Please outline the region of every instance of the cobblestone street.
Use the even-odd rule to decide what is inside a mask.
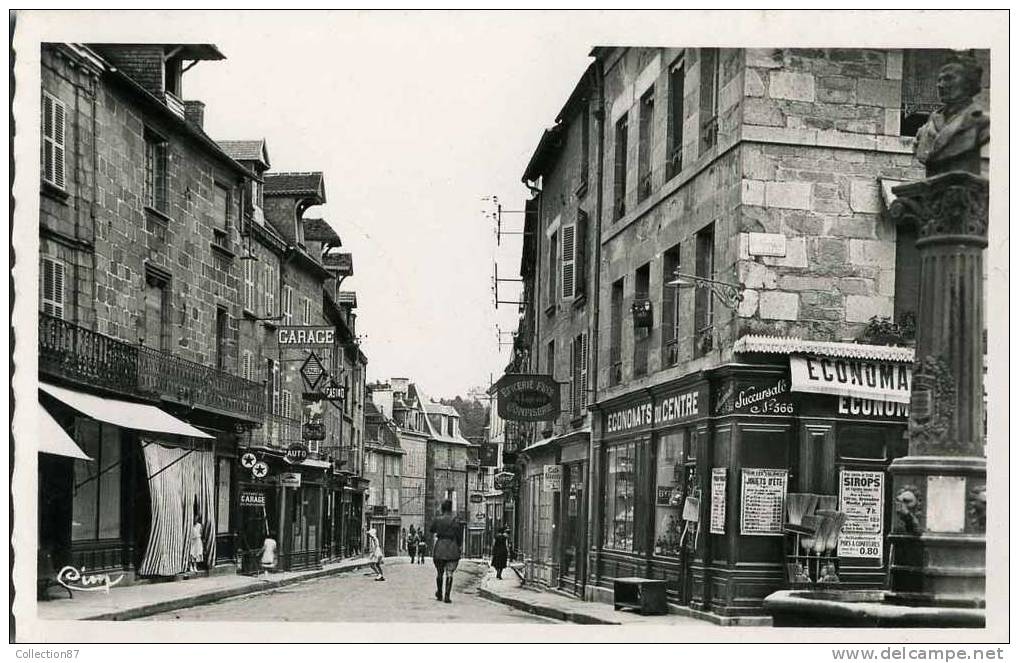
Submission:
[[[281,589],[153,616],[149,620],[321,622],[420,622],[529,623],[557,623],[552,620],[522,612],[478,597],[477,590],[486,568],[482,563],[463,561],[456,575],[451,604],[440,603],[434,599],[434,568],[430,558],[422,565],[399,563],[386,565],[386,582],[376,582],[370,572],[362,571],[297,584]]]

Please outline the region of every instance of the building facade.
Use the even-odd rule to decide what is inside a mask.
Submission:
[[[402,528],[401,514],[402,488],[402,461],[404,453],[400,446],[400,439],[394,424],[373,406],[369,400],[366,417],[365,464],[365,476],[369,484],[366,506],[369,527],[374,528],[387,556],[396,556],[405,547],[406,533]]]
[[[600,144],[596,176],[595,310],[591,313],[592,441],[587,489],[590,495],[587,597],[610,597],[613,578],[635,575],[665,580],[671,602],[724,616],[755,614],[766,594],[787,586],[783,498],[793,492],[840,496],[845,479],[882,476],[891,460],[904,454],[917,269],[914,233],[896,226],[886,214],[892,186],[924,174],[912,155],[914,131],[937,103],[930,98],[935,72],[948,54],[930,51],[873,50],[600,48],[593,51],[601,110],[593,119]],[[891,489],[885,481],[874,492],[882,513],[865,536],[854,538],[836,554],[844,586],[880,587],[887,571]],[[534,250],[534,294],[520,335],[531,344],[518,352],[533,373],[542,371],[542,291],[561,280],[541,259],[553,253],[553,236],[538,229]],[[525,481],[537,480],[537,464],[558,463],[561,492],[569,492],[564,461],[550,452],[556,436],[536,436],[526,449]],[[544,545],[540,526],[531,536],[560,560],[565,546],[554,536]],[[552,530],[563,530],[561,495],[552,512]]]

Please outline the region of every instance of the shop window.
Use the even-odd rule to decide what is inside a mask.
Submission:
[[[718,101],[720,68],[719,63],[719,48],[701,48],[700,77],[700,153],[703,154],[715,146],[717,142],[718,126]]]
[[[670,179],[682,171],[683,126],[684,117],[683,112],[683,101],[685,93],[685,74],[684,63],[681,59],[669,72],[669,95],[667,148],[666,179]]]
[[[636,464],[636,445],[632,443],[625,443],[607,448],[606,454],[605,512],[605,539],[604,546],[609,549],[628,551],[635,551],[635,532],[636,484],[635,480]]]
[[[230,489],[231,481],[231,470],[232,464],[230,458],[222,457],[217,460],[217,494],[216,527],[217,534],[224,534],[230,532],[230,515],[231,493]]]
[[[661,436],[658,441],[656,465],[655,522],[655,555],[678,556],[685,541],[683,536],[684,524],[682,517],[684,503],[687,497],[696,494],[696,462],[695,455],[691,453],[691,436],[687,430]]]
[[[616,123],[615,132],[614,187],[613,219],[617,220],[623,217],[626,212],[627,174],[628,132],[628,119],[626,113]]]
[[[674,366],[678,363],[679,355],[678,341],[679,335],[679,318],[680,308],[679,303],[680,287],[667,285],[675,279],[674,273],[680,269],[680,243],[665,251],[663,257],[662,284],[662,309],[661,318],[662,366],[666,368]]]
[[[75,429],[75,440],[92,461],[74,460],[74,474],[71,537],[73,541],[86,541],[118,538],[120,534],[121,492],[121,453],[119,428],[78,417]]]
[[[610,366],[609,385],[616,385],[622,383],[622,352],[621,348],[622,342],[622,327],[624,279],[620,279],[612,284],[610,307]]]
[[[838,433],[838,456],[840,460],[857,460],[882,461],[887,458],[887,452],[884,433],[885,427],[861,425],[847,425],[840,426]]]
[[[638,202],[643,200],[650,196],[652,189],[652,153],[654,142],[654,122],[655,90],[653,85],[640,99],[638,147],[638,187],[637,194]]]

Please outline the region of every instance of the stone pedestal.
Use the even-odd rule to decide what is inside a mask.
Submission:
[[[909,454],[890,465],[895,511],[890,539],[894,546],[890,557],[892,589],[889,602],[918,605],[977,607],[984,606],[986,475],[984,440],[983,365],[984,345],[983,284],[983,253],[987,246],[988,180],[968,172],[949,172],[892,189],[897,198],[889,211],[898,224],[916,224],[920,257],[920,296],[917,312],[917,337],[909,425]]]

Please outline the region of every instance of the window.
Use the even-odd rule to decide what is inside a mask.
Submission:
[[[66,153],[65,142],[66,108],[65,104],[49,94],[44,92],[42,101],[43,157],[42,177],[44,181],[61,189],[65,188]]]
[[[549,242],[548,265],[548,303],[547,305],[550,310],[554,310],[557,299],[556,291],[558,282],[558,270],[557,268],[559,259],[558,248],[558,229],[550,235]]]
[[[231,494],[230,490],[231,480],[231,470],[232,464],[230,458],[220,457],[217,461],[217,505],[216,530],[217,534],[226,534],[230,532],[230,514]]]
[[[694,318],[696,336],[695,340],[696,344],[695,351],[697,355],[707,354],[712,348],[712,334],[714,299],[712,290],[708,288],[697,288],[695,294],[695,305]],[[710,279],[714,279],[714,226],[710,224],[696,234],[696,276]]]
[[[255,296],[255,264],[256,260],[252,257],[243,259],[244,269],[244,309],[255,314],[255,306],[254,302]]]
[[[581,168],[580,177],[581,181],[578,190],[578,195],[582,195],[586,190],[589,178],[590,166],[590,107],[585,104],[581,113]]]
[[[294,417],[292,401],[292,393],[287,390],[282,390],[280,394],[281,398],[281,414],[284,418],[293,419]]]
[[[901,224],[896,227],[895,272],[894,311],[894,321],[899,324],[915,324],[917,304],[919,300],[919,286],[920,264],[919,252],[916,246],[917,236],[917,228],[908,224]]]
[[[547,345],[546,360],[546,374],[554,377],[555,373],[555,343],[554,339],[548,341]]]
[[[168,185],[167,177],[168,173],[168,143],[162,138],[146,129],[145,134],[145,202],[147,206],[164,214],[168,213],[168,197],[167,193]]]
[[[900,136],[916,136],[917,132],[926,122],[930,114],[942,106],[938,97],[936,85],[938,70],[953,54],[951,50],[943,49],[907,49],[902,52],[901,109]]]
[[[253,363],[254,359],[253,352],[249,350],[243,350],[241,357],[241,377],[247,380],[253,380]]]
[[[692,451],[691,436],[687,430],[680,431],[659,437],[656,462],[655,535],[654,553],[657,555],[680,556],[682,544],[692,545],[692,536],[683,541],[683,528],[682,511],[686,497],[697,495],[696,476],[696,460]]]
[[[681,265],[680,244],[677,244],[663,253],[662,285],[662,313],[661,317],[662,329],[662,349],[663,353],[662,362],[663,367],[675,366],[678,362],[678,349],[680,305],[679,300],[681,289],[676,286],[671,286],[667,284],[675,279],[674,273],[679,270]]]
[[[225,370],[226,364],[228,324],[228,314],[225,308],[221,307],[217,307],[216,311],[215,326],[215,338],[216,368],[219,370]]]
[[[685,92],[685,76],[684,63],[681,59],[669,72],[669,95],[667,148],[666,179],[670,179],[682,171],[682,159],[684,108],[683,103]]]
[[[717,120],[718,106],[719,76],[719,51],[715,48],[703,48],[699,50],[701,55],[700,74],[700,152],[703,153],[715,146],[717,142],[718,124]]]
[[[647,374],[648,368],[648,358],[650,342],[650,327],[634,325],[634,345],[633,370],[634,376],[642,376]],[[635,270],[635,289],[634,304],[649,301],[650,274],[650,262]]]
[[[367,457],[368,471],[374,473],[378,472],[377,462],[376,458],[377,458],[376,454],[372,452],[367,452]]]
[[[655,98],[654,85],[641,98],[640,103],[638,137],[638,188],[637,193],[638,201],[642,201],[650,195],[652,188],[652,152],[654,144],[654,133],[653,129]]]
[[[64,318],[65,304],[65,264],[61,261],[44,257],[41,266],[41,286],[40,290],[41,300],[41,309],[43,313],[62,319]]]
[[[587,393],[588,379],[587,375],[588,363],[588,337],[586,333],[582,333],[573,338],[571,350],[572,357],[571,400],[570,408],[575,418],[579,418],[585,414],[587,405]]]
[[[628,120],[625,113],[617,122],[615,128],[614,178],[613,219],[618,220],[626,213],[627,166],[628,138]]]
[[[604,546],[609,549],[628,551],[636,551],[634,527],[636,502],[635,489],[636,451],[634,443],[626,443],[609,447],[606,452],[606,472],[604,518]]]
[[[165,60],[164,67],[164,90],[174,95],[180,97],[182,93],[181,89],[182,75],[182,59],[178,57],[172,57]]]
[[[574,225],[569,225],[562,228],[561,279],[562,286],[561,294],[564,299],[571,299],[575,293],[575,249],[576,229]]]
[[[610,385],[619,384],[622,380],[622,363],[621,359],[623,299],[624,279],[620,279],[612,284],[610,316],[610,376],[609,381]]]
[[[587,290],[588,269],[587,260],[587,248],[588,216],[586,212],[578,210],[576,225],[574,245],[575,257],[574,267],[575,273],[575,288],[574,293],[576,297],[586,296]]]
[[[276,274],[271,265],[266,264],[264,271],[263,289],[264,305],[264,316],[269,318],[276,316],[275,297],[277,288],[276,279]]]
[[[280,385],[279,364],[272,359],[266,359],[266,366],[267,408],[270,413],[278,415],[280,412]]]
[[[288,285],[284,285],[282,291],[282,300],[281,307],[282,321],[284,325],[291,325],[293,320],[292,309],[292,305],[293,291],[292,287]]]
[[[306,325],[310,325],[312,321],[311,308],[311,300],[308,298],[304,298],[303,303],[303,311],[302,324]]]
[[[171,342],[170,331],[170,313],[169,280],[165,275],[159,274],[151,270],[146,270],[146,286],[144,300],[144,318],[145,322],[143,344],[149,347],[166,352],[170,351]]]
[[[230,193],[227,188],[217,183],[213,188],[213,230],[216,243],[225,246],[227,242],[230,213]]]
[[[73,489],[71,539],[77,541],[112,539],[120,537],[121,493],[121,454],[119,428],[80,417],[75,420],[74,438],[79,446],[93,461],[73,460]]]

